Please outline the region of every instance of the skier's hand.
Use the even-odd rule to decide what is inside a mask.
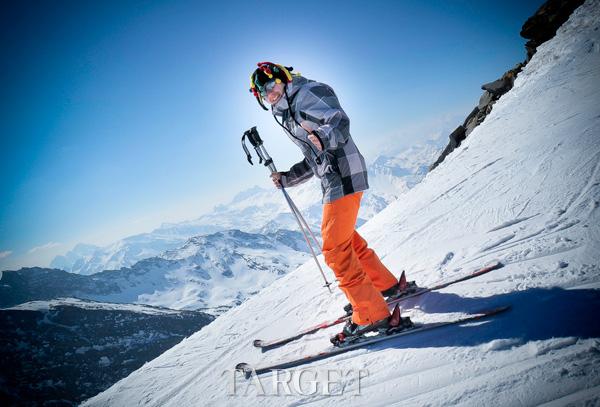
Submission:
[[[282,187],[280,180],[281,180],[281,173],[279,172],[273,172],[271,175],[272,180],[276,188],[281,189]]]
[[[313,133],[313,129],[310,122],[306,121],[305,121],[301,123],[302,128],[309,133],[308,135],[308,139],[315,145],[318,150],[318,151],[322,151],[322,146],[320,141],[318,137]]]
[[[310,133],[308,136],[308,138],[316,147],[318,151],[322,151],[322,148],[321,143],[319,139],[314,133]]]
[[[310,122],[306,121],[303,121],[301,124],[302,128],[310,134],[311,132],[312,134],[313,129]]]

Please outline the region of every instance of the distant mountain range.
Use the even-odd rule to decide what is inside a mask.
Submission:
[[[193,236],[205,235],[221,231],[234,229],[250,233],[271,233],[281,230],[298,230],[296,222],[280,192],[274,188],[266,189],[255,186],[236,195],[229,203],[216,206],[212,211],[193,220],[176,223],[166,223],[151,232],[127,237],[107,246],[101,247],[85,244],[79,244],[63,256],[57,256],[51,263],[50,267],[85,275],[132,266],[138,261],[159,255],[166,251],[178,248]],[[369,166],[369,179],[370,187],[363,199],[359,216],[358,225],[362,224],[386,207],[391,202],[422,180],[426,175],[428,166],[434,161],[447,140],[436,140],[422,143],[396,153],[378,156]],[[309,223],[318,231],[320,227],[322,209],[320,188],[318,180],[310,180],[306,183],[288,191]]]
[[[304,263],[309,257],[302,245],[304,241],[300,232],[280,231],[263,234],[253,234],[235,230],[230,230],[190,238],[179,248],[166,251],[160,255],[141,260],[130,267],[123,267],[117,270],[107,270],[91,275],[81,275],[56,269],[38,268],[24,268],[19,271],[3,271],[0,283],[0,307],[7,307],[33,300],[49,300],[60,297],[74,297],[114,303],[140,303],[179,309],[205,310],[213,314],[218,314],[235,305],[289,271]]]

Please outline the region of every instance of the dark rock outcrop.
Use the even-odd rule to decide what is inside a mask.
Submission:
[[[449,137],[449,143],[438,158],[430,167],[430,171],[437,167],[453,150],[457,148],[466,137],[473,131],[475,127],[482,123],[487,115],[491,112],[493,104],[503,95],[511,89],[518,74],[532,57],[539,45],[554,37],[557,30],[569,17],[576,8],[583,4],[584,0],[547,0],[524,24],[520,33],[522,37],[529,40],[525,45],[527,56],[526,60],[515,65],[513,69],[507,71],[497,80],[482,85],[483,92],[478,104],[465,119],[464,123],[455,130]]]
[[[459,146],[462,141],[466,138],[466,130],[464,126],[460,125],[451,133],[449,137],[450,141],[449,143],[443,151],[440,156],[436,161],[430,168],[434,168],[441,163],[446,156],[457,147]]]
[[[527,61],[529,61],[534,54],[538,46],[545,42],[553,37],[560,26],[567,21],[572,12],[584,3],[584,0],[548,0],[524,24],[520,33],[521,37],[529,40],[525,45],[527,52]]]

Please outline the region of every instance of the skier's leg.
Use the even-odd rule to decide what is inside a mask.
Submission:
[[[357,254],[353,251],[352,242],[355,224],[362,194],[360,192],[343,197],[330,203],[324,204],[322,229],[323,243],[323,252],[326,262],[334,272],[339,281],[339,286],[345,294],[353,307],[353,322],[360,325],[366,325],[388,317],[390,313],[381,293],[374,287],[369,277],[361,266]]]
[[[367,243],[363,237],[356,231],[354,231],[352,239],[352,245],[362,267],[371,280],[375,288],[380,291],[384,291],[394,286],[398,283],[397,279],[381,261],[373,249],[369,248]]]

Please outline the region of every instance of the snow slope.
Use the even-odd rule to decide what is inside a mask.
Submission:
[[[337,316],[345,301],[338,289],[333,297],[322,288],[316,266],[309,261],[107,390],[83,404],[90,406],[132,406],[253,405],[270,406],[311,404],[318,405],[422,405],[579,405],[600,403],[600,290],[600,1],[588,1],[560,28],[555,38],[542,45],[517,79],[513,89],[501,98],[485,121],[473,131],[469,138],[422,182],[359,229],[391,269],[398,274],[402,269],[423,285],[464,273],[497,258],[507,265],[485,276],[406,302],[404,312],[414,320],[428,322],[500,304],[512,304],[512,310],[491,320],[459,326],[393,341],[330,358],[307,366],[318,372],[328,369],[366,369],[369,375],[361,380],[360,396],[353,390],[334,397],[319,391],[314,395],[256,396],[258,389],[237,376],[238,395],[230,395],[231,373],[222,374],[240,362],[263,365],[328,348],[328,338],[335,330],[320,332],[263,355],[250,344],[253,338],[270,338],[290,334],[303,327]],[[331,387],[337,393],[357,385],[356,377],[350,377]],[[267,395],[270,376],[262,379]]]

